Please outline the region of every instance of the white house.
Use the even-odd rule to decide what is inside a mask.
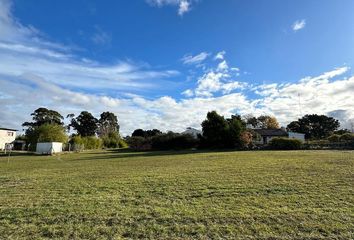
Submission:
[[[16,137],[16,134],[17,130],[13,129],[4,128],[0,128],[0,150],[4,150],[6,145],[11,143],[15,141]]]
[[[269,143],[271,139],[280,137],[296,139],[300,140],[304,142],[305,140],[305,134],[292,132],[288,132],[284,129],[283,128],[279,129],[254,129],[254,130],[260,137],[260,139],[256,139],[253,141],[257,144],[267,144]]]
[[[202,131],[189,127],[183,132],[181,133],[184,134],[188,134],[192,136],[196,139],[197,139],[199,134],[202,134]]]
[[[63,145],[61,142],[44,142],[40,143],[37,143],[36,148],[36,154],[46,155],[50,155],[63,152],[62,151]]]

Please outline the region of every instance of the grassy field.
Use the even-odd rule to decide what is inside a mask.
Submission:
[[[57,156],[26,156],[0,157],[0,239],[80,238],[95,239],[147,238],[152,239],[325,239],[354,239],[354,152],[326,151],[262,152],[166,152],[138,153],[103,151]]]

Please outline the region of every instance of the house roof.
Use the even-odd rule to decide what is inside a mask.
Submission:
[[[263,136],[288,136],[288,134],[285,130],[281,129],[255,129],[254,131],[260,135]]]
[[[15,129],[4,128],[0,127],[0,130],[13,131],[19,131]]]

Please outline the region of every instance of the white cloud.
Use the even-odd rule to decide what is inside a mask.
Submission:
[[[234,77],[239,76],[239,68],[232,68],[230,69],[228,64],[226,60],[224,59],[225,51],[221,51],[213,59],[220,61],[215,68],[206,69],[203,75],[198,79],[196,88],[193,90],[189,89],[181,93],[187,97],[197,96],[198,97],[212,97],[216,93],[227,94],[237,89],[241,90],[248,84],[241,82],[233,80]],[[236,74],[232,73],[236,71]],[[193,59],[192,57],[189,59]]]
[[[181,2],[180,0],[179,6],[178,13],[181,17],[182,16],[189,11],[190,11],[190,2],[183,0]]]
[[[217,60],[224,60],[224,57],[226,53],[225,51],[220,51],[222,52],[218,52],[215,56],[214,59]]]
[[[230,75],[226,73],[210,71],[202,76],[198,81],[198,85],[196,89],[195,90],[195,95],[201,97],[212,97],[213,93],[220,92],[220,90],[223,94],[227,94],[236,89],[243,89],[246,85],[247,84],[241,82],[235,81],[229,81]]]
[[[199,64],[203,62],[205,60],[206,60],[209,55],[210,54],[206,52],[202,52],[194,56],[192,55],[186,55],[181,59],[184,64]]]
[[[219,62],[218,68],[217,66],[218,71],[227,71],[229,68],[227,63],[225,60],[223,61],[220,63]]]
[[[301,115],[313,113],[320,114],[326,114],[340,110],[348,111],[348,117],[347,121],[354,118],[354,107],[353,103],[354,99],[354,76],[347,79],[336,80],[335,78],[349,71],[349,67],[342,67],[329,72],[324,73],[317,77],[307,77],[296,83],[289,84],[272,84],[259,86],[256,92],[263,98],[260,98],[257,107],[272,112],[284,124],[290,121],[295,120]],[[344,121],[342,125],[346,125]]]
[[[293,31],[296,32],[304,28],[305,28],[306,24],[306,20],[304,19],[302,20],[297,20],[292,26]]]
[[[194,93],[192,89],[188,89],[184,91],[183,90],[182,95],[183,95],[187,97],[191,97],[195,94]]]
[[[191,10],[192,0],[147,0],[148,3],[154,6],[162,7],[165,6],[176,6],[178,7],[178,11],[177,11],[180,16],[184,16],[183,15]]]
[[[14,19],[11,14],[11,5],[9,1],[4,0],[0,0],[0,31],[7,29],[0,36],[0,74],[4,76],[15,77],[27,73],[33,74],[41,77],[55,84],[59,84],[68,88],[79,88],[95,90],[108,89],[112,91],[132,88],[139,89],[145,89],[153,86],[149,80],[156,79],[162,79],[174,76],[179,72],[169,70],[165,71],[155,71],[148,68],[141,64],[136,64],[132,62],[117,61],[115,64],[103,64],[93,61],[85,59],[82,60],[78,59],[71,53],[70,48],[57,44],[46,41],[31,27],[24,26]],[[105,40],[97,38],[96,41],[103,44]]]

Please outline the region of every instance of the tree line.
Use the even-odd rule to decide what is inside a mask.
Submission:
[[[99,147],[115,148],[121,146],[125,146],[124,140],[120,137],[118,119],[114,113],[108,112],[104,112],[101,114],[99,119],[95,118],[92,114],[86,111],[82,111],[77,117],[73,114],[68,114],[67,118],[70,124],[64,125],[64,117],[59,112],[45,108],[38,108],[31,114],[32,118],[32,122],[26,122],[21,125],[26,128],[24,139],[29,143],[31,149],[34,150],[35,146],[37,142],[69,142],[73,144],[79,144],[86,145],[85,148],[101,148]],[[72,130],[76,131],[69,138],[68,135]]]
[[[69,113],[66,117],[68,124],[64,125],[64,117],[57,111],[44,108],[39,108],[31,114],[32,118],[32,122],[26,122],[22,124],[26,127],[25,138],[32,147],[38,142],[54,141],[59,142],[68,142],[74,145],[84,145],[86,149],[126,147],[128,143],[131,148],[139,150],[157,150],[180,149],[194,148],[223,149],[227,148],[232,149],[252,149],[254,146],[254,140],[260,137],[253,129],[279,129],[280,125],[276,118],[272,116],[264,115],[256,117],[251,115],[242,116],[238,115],[233,115],[228,119],[214,111],[208,112],[205,120],[201,123],[202,133],[196,138],[188,134],[184,134],[171,132],[164,133],[157,129],[148,130],[138,129],[134,130],[132,134],[123,139],[118,132],[120,128],[117,117],[114,113],[108,112],[103,112],[99,118],[95,118],[90,112],[83,111],[77,116]],[[346,129],[339,129],[340,125],[339,121],[331,117],[323,115],[310,114],[288,124],[285,130],[293,132],[304,133],[307,140],[316,140],[325,139],[331,141],[347,139],[345,141],[354,140],[352,133]],[[277,143],[277,148],[284,148],[284,144],[297,145],[286,140],[282,140]],[[75,132],[68,137],[69,133]]]

